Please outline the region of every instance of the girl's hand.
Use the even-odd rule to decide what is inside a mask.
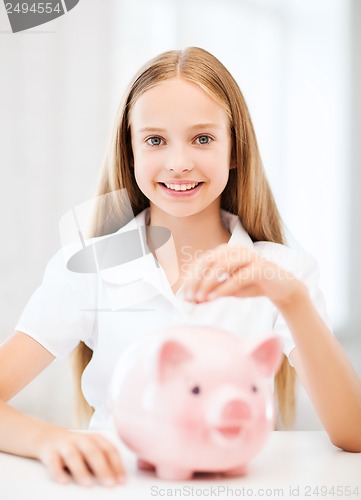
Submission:
[[[37,457],[47,468],[52,478],[59,483],[65,483],[69,482],[71,478],[76,482],[84,486],[90,486],[94,485],[98,482],[104,486],[114,486],[118,484],[124,483],[124,472],[119,453],[117,447],[104,437],[99,434],[77,432],[52,426],[48,426],[42,433],[38,449]]]
[[[304,290],[304,285],[291,274],[274,263],[266,260],[253,251],[241,246],[230,246],[226,244],[217,247],[213,250],[206,252],[194,262],[188,274],[189,278],[186,282],[184,289],[184,296],[187,301],[204,302],[222,296],[253,297],[260,296],[266,296],[279,308],[288,303],[298,293]]]

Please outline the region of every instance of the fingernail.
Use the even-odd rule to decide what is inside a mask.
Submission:
[[[196,295],[195,294],[195,299],[196,301],[200,301],[204,300],[204,293],[202,291],[198,291]]]
[[[94,485],[94,481],[90,478],[84,478],[81,480],[81,484],[84,486],[88,486],[89,487]]]
[[[194,297],[194,295],[192,291],[190,290],[188,290],[184,292],[184,299],[188,301],[192,301]]]
[[[66,484],[70,482],[70,479],[68,477],[64,476],[57,478],[57,480],[59,483]]]
[[[102,484],[105,486],[114,486],[115,484],[115,483],[114,479],[110,478],[105,478],[101,480]]]
[[[125,482],[126,479],[125,476],[121,475],[122,476],[117,476],[116,479],[116,481],[120,484],[126,483]]]

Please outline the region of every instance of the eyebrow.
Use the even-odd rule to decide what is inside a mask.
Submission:
[[[200,123],[189,127],[189,130],[202,129],[210,129],[208,128],[218,129],[221,127],[220,126],[214,123]],[[164,132],[167,130],[162,128],[156,127],[147,126],[140,129],[139,128],[139,132]]]

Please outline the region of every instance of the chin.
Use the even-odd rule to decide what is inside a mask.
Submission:
[[[179,217],[177,218],[185,217],[189,217],[198,214],[201,210],[197,208],[193,209],[192,208],[188,206],[170,207],[163,207],[158,205],[157,207],[165,213],[173,217]]]
[[[144,193],[150,201],[150,205],[162,212],[173,217],[190,217],[209,210],[213,211],[216,205],[220,210],[220,198],[221,194],[217,192],[209,199],[203,199],[206,197],[198,197],[198,199],[187,198],[179,199],[174,198],[174,199],[167,200],[162,197],[155,196],[154,193]]]

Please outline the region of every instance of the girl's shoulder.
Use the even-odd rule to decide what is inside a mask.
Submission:
[[[78,258],[82,259],[81,253],[81,249],[75,245],[68,245],[60,248],[48,261],[46,265],[43,277],[42,284],[54,287],[61,287],[65,289],[76,289],[83,292],[93,283],[96,276],[96,271],[94,265],[94,272],[85,272],[80,268],[78,269],[72,265],[73,259]]]

